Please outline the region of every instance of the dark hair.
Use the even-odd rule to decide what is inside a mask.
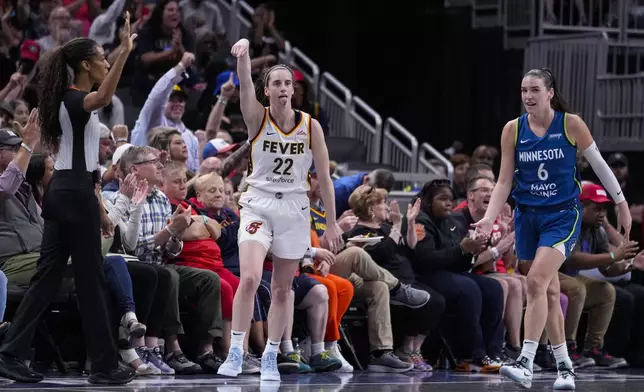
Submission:
[[[489,171],[493,171],[492,167],[486,164],[481,163],[477,163],[475,164],[471,164],[466,172],[466,183],[468,183],[470,179],[476,177],[480,177],[480,176],[479,172],[488,170]]]
[[[146,24],[146,28],[149,28],[153,34],[157,37],[163,36],[163,14],[167,5],[172,2],[175,2],[179,8],[180,13],[181,9],[179,6],[179,0],[161,0],[154,7]],[[182,33],[182,37],[186,37],[185,36],[187,32],[180,20],[178,27]]]
[[[59,109],[65,93],[74,82],[68,68],[76,72],[80,70],[81,62],[88,60],[96,54],[97,42],[88,38],[77,38],[70,41],[60,48],[53,52],[47,60],[41,73],[39,89],[40,93],[38,103],[42,134],[41,138],[43,143],[50,147],[52,151],[57,152],[59,147],[62,131],[59,120]]]
[[[38,153],[31,156],[25,178],[27,183],[31,186],[35,201],[40,205],[42,205],[43,189],[41,189],[41,182],[46,170],[46,161],[51,155],[47,153]]]
[[[14,111],[15,113],[15,111],[19,105],[25,105],[27,108],[28,113],[30,109],[30,108],[28,103],[25,100],[21,99],[16,99],[9,102],[9,103]]]
[[[291,68],[284,64],[277,64],[265,70],[261,75],[255,82],[256,97],[261,104],[266,105],[269,103],[268,99],[264,93],[264,90],[268,85],[270,77],[270,74],[274,71],[281,69],[287,70],[291,75],[294,82],[294,76],[293,72]]]
[[[380,188],[384,189],[388,192],[390,192],[394,186],[395,180],[393,173],[389,170],[385,169],[376,169],[368,174],[369,182],[370,185],[376,188]]]
[[[567,103],[556,84],[554,76],[550,69],[546,68],[542,68],[538,69],[533,69],[527,72],[523,77],[531,76],[539,78],[543,80],[545,87],[549,90],[554,88],[554,94],[551,100],[551,108],[557,111],[562,112],[569,113],[573,113],[573,112],[569,104]]]
[[[437,179],[429,182],[425,183],[423,187],[417,194],[412,203],[417,199],[421,199],[421,209],[431,216],[431,205],[434,197],[438,194],[440,190],[444,189],[448,189],[454,197],[454,192],[450,184],[450,181],[446,179]]]

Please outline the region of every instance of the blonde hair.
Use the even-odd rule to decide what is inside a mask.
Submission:
[[[207,174],[198,176],[195,180],[194,183],[194,188],[195,192],[201,192],[204,188],[207,182],[208,183],[222,178],[217,173],[213,172]]]
[[[375,188],[369,185],[362,185],[356,188],[349,198],[349,205],[356,216],[361,220],[371,220],[372,218],[370,211],[370,208],[386,199],[387,195],[387,190],[380,188]]]
[[[169,176],[177,172],[182,172],[187,173],[187,169],[186,165],[182,162],[176,161],[169,161],[167,162],[166,162],[162,170],[163,175],[164,179]]]

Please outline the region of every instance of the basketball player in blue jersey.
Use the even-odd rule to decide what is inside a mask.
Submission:
[[[505,125],[501,138],[502,159],[498,182],[494,189],[485,217],[475,224],[477,234],[490,235],[493,223],[511,191],[513,180],[515,185],[512,195],[516,202],[515,221],[517,256],[521,262],[531,263],[527,277],[528,297],[524,323],[525,338],[521,354],[515,363],[501,368],[499,373],[527,388],[531,386],[533,374],[533,362],[541,335],[545,325],[554,353],[559,374],[554,384],[554,390],[575,390],[573,366],[568,355],[564,332],[564,321],[560,305],[560,287],[557,272],[574,247],[581,225],[579,198],[581,188],[580,177],[576,167],[576,150],[582,152],[618,206],[620,231],[624,228],[624,235],[627,240],[632,223],[629,208],[615,176],[600,154],[587,126],[578,115],[573,114],[557,89],[552,72],[546,68],[530,70],[522,80],[521,95],[527,113]]]
[[[240,82],[240,101],[242,114],[247,127],[251,147],[249,159],[248,190],[240,198],[240,228],[238,237],[241,275],[239,287],[234,298],[231,345],[227,359],[218,370],[218,375],[235,376],[242,372],[244,336],[252,317],[254,297],[262,275],[263,264],[269,250],[272,254],[273,270],[271,286],[272,301],[268,316],[268,340],[261,362],[261,380],[280,381],[277,363],[278,348],[285,330],[285,322],[294,310],[292,287],[292,281],[300,261],[310,247],[310,212],[307,192],[309,188],[309,170],[314,160],[315,167],[329,167],[328,153],[320,123],[308,114],[291,109],[291,98],[294,92],[292,71],[286,65],[277,65],[269,69],[263,77],[264,95],[268,98],[269,106],[265,108],[257,100],[251,74],[248,39],[241,39],[232,48],[231,52],[237,59],[237,72]],[[324,236],[335,254],[342,246],[342,232],[335,219],[334,187],[328,170],[323,170],[318,175],[322,199],[329,216]]]

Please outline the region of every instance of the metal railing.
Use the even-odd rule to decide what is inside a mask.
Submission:
[[[427,143],[422,143],[420,146],[418,161],[418,172],[423,173],[432,173],[440,176],[444,176],[452,182],[454,169],[452,163],[443,154]]]
[[[279,53],[279,60],[301,71],[313,90],[313,96],[317,100],[329,119],[329,135],[336,137],[351,137],[363,142],[367,146],[368,156],[367,160],[373,163],[381,163],[391,165],[400,171],[415,172],[418,167],[419,144],[416,138],[406,129],[392,118],[387,119],[384,124],[381,116],[363,100],[352,95],[351,91],[336,78],[328,72],[321,73],[319,66],[298,48],[292,48],[287,40],[285,53]],[[252,24],[253,7],[243,0],[217,0],[227,31],[226,37],[231,44],[243,37],[247,37]],[[482,7],[492,9],[493,4],[500,5],[502,0],[478,0]],[[432,150],[432,157],[448,162],[442,155],[428,145],[427,151]],[[436,171],[429,169],[426,173],[435,175]],[[424,163],[425,168],[430,167]]]
[[[291,67],[301,71],[312,90],[312,98],[317,102],[319,98],[320,70],[317,64],[314,62],[299,49],[296,47],[290,51],[288,56],[285,56],[285,63]]]
[[[526,72],[533,68],[549,67],[556,76],[558,87],[574,109],[582,114],[591,129],[593,129],[594,117],[596,108],[595,95],[595,82],[597,75],[605,73],[608,54],[608,40],[605,33],[591,33],[568,36],[552,37],[540,37],[531,39],[524,53],[524,68]]]
[[[639,151],[644,150],[644,73],[636,75],[607,75],[599,76],[597,80],[597,101],[598,108],[597,113],[598,123],[593,132],[594,137],[603,150],[612,151]]]
[[[504,47],[507,48],[511,47],[509,40],[517,34],[532,37],[536,35],[536,23],[537,19],[535,14],[536,2],[539,0],[506,0],[503,5],[503,13],[502,17],[504,34]]]
[[[325,112],[329,119],[329,128],[328,132],[330,136],[352,137],[352,133],[349,109],[352,99],[352,95],[350,90],[328,72],[326,72],[321,76],[319,87],[320,101],[320,105]]]
[[[502,0],[471,0],[472,28],[491,27],[501,26],[502,22],[502,13],[503,7]]]
[[[364,143],[367,147],[367,157],[368,162],[376,163],[380,161],[381,146],[382,140],[382,128],[383,122],[381,116],[373,109],[368,105],[359,97],[353,97],[349,106],[350,126],[352,133],[350,136]]]
[[[410,172],[416,172],[418,164],[418,142],[414,136],[398,122],[392,118],[388,118],[385,122],[383,132],[382,163],[389,165],[395,168],[399,171]]]

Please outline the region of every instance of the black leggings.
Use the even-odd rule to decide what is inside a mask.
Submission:
[[[414,282],[409,284],[414,288],[428,292],[430,295],[430,299],[424,306],[414,309],[403,306],[391,305],[391,316],[393,331],[397,337],[423,335],[428,336],[433,329],[437,326],[445,309],[445,300],[442,295],[431,288],[418,282]]]
[[[138,320],[147,325],[147,331],[146,336],[153,337],[159,337],[161,334],[166,309],[169,299],[171,280],[170,272],[165,267],[154,265],[135,262],[128,262],[127,267],[131,277],[133,285],[134,300],[136,305]]]

